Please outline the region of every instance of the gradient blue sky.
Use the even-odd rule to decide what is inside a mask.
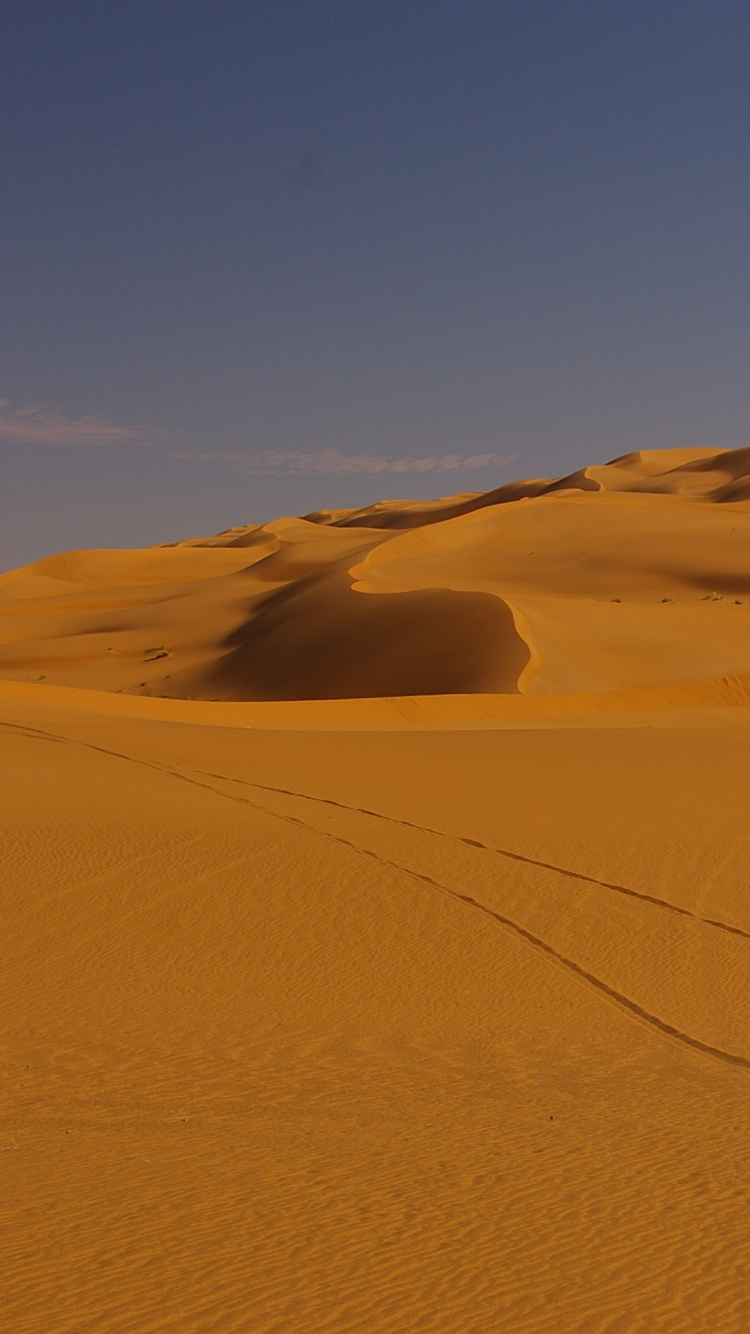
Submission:
[[[516,476],[556,474],[636,448],[749,444],[750,5],[712,0],[493,1],[277,0],[5,0],[0,10],[0,456],[3,470],[0,569],[64,548],[166,541],[328,505],[358,505],[396,494],[419,497],[490,488]]]

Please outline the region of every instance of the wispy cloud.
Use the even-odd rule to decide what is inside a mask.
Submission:
[[[113,424],[100,414],[91,414],[76,418],[65,415],[43,404],[35,404],[18,408],[11,408],[9,399],[0,399],[0,441],[17,444],[57,446],[96,446],[124,444],[150,444],[160,439],[173,438],[177,433],[167,433],[147,426],[127,427]]]
[[[495,453],[473,454],[452,454],[394,458],[373,454],[347,454],[335,449],[323,450],[211,451],[169,450],[169,456],[179,460],[216,461],[234,464],[244,473],[252,475],[367,475],[447,473],[502,466],[513,461],[514,455],[501,456]],[[74,418],[42,403],[13,408],[9,399],[0,399],[0,443],[45,446],[81,446],[148,445],[175,439],[183,432],[168,432],[144,425],[124,426],[113,423],[97,412]]]
[[[255,453],[240,451],[231,453],[220,451],[194,452],[175,452],[171,456],[179,459],[204,461],[221,460],[238,464],[243,472],[250,474],[270,475],[277,474],[306,476],[317,475],[370,475],[470,471],[490,466],[500,466],[510,463],[515,455],[502,456],[492,453],[467,455],[451,454],[391,459],[384,456],[369,454],[345,454],[337,450],[317,451],[270,451]]]

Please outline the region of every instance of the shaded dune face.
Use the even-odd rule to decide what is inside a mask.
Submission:
[[[349,579],[341,575],[332,579],[303,579],[256,602],[250,617],[226,639],[225,654],[203,671],[176,679],[173,689],[193,696],[237,700],[294,700],[487,692],[518,693],[518,679],[530,659],[528,648],[515,629],[512,614],[504,600],[484,593],[455,593],[442,589],[373,596],[351,590]]]

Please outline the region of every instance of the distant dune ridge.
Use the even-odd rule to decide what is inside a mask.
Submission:
[[[164,697],[211,700],[288,700],[480,693],[535,695],[607,691],[692,682],[750,671],[750,448],[665,450],[637,452],[560,478],[519,481],[487,492],[425,502],[385,501],[361,510],[322,511],[145,550],[76,552],[50,556],[0,577],[0,674],[5,678]]]

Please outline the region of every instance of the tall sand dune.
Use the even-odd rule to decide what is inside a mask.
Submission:
[[[0,861],[2,1022],[0,1325],[16,1334],[224,1334],[443,1334],[744,1334],[750,1326],[750,1143],[750,837],[750,451],[689,450],[633,455],[559,479],[515,483],[484,495],[315,513],[142,551],[66,552],[0,576]]]
[[[0,677],[192,700],[281,700],[486,692],[536,694],[604,691],[693,681],[750,671],[750,451],[685,450],[636,454],[553,481],[516,483],[479,496],[429,503],[387,502],[363,511],[334,511],[231,530],[221,535],[148,550],[67,553],[0,576]]]

